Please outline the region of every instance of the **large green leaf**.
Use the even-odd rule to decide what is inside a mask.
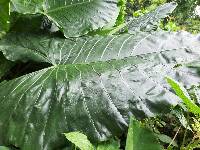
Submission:
[[[44,0],[10,0],[11,8],[11,12],[17,12],[25,14],[33,14],[38,13],[43,11],[43,9],[44,5],[43,7]]]
[[[63,144],[61,133],[67,133],[73,131],[79,131],[88,136],[90,140],[95,141],[95,140],[102,141],[112,136],[117,136],[123,133],[126,129],[128,120],[131,115],[141,118],[151,116],[168,111],[170,107],[177,104],[180,99],[175,94],[171,92],[170,88],[165,82],[164,77],[168,75],[178,80],[182,80],[188,86],[194,82],[198,83],[200,80],[196,68],[187,68],[184,64],[190,62],[200,59],[199,51],[200,47],[199,39],[195,36],[185,33],[161,33],[152,34],[142,33],[134,35],[130,35],[126,34],[117,36],[86,38],[80,38],[76,40],[46,37],[33,35],[13,34],[8,34],[0,43],[0,49],[9,60],[32,60],[42,62],[48,62],[54,65],[51,67],[32,73],[10,81],[5,81],[0,84],[0,135],[1,139],[5,145],[11,144],[24,149],[36,150],[58,148],[58,143]],[[175,64],[183,64],[180,68]],[[190,75],[189,79],[184,77]]]
[[[9,28],[9,0],[1,0],[0,3],[0,35],[2,31],[7,31]]]
[[[11,0],[12,11],[16,11],[22,13],[27,13],[31,14],[40,13],[45,15],[46,16],[56,24],[64,33],[66,37],[70,37],[79,36],[87,33],[90,31],[103,27],[109,23],[112,22],[114,24],[119,12],[117,5],[118,0],[91,0],[93,1],[87,0],[86,1],[80,0],[82,1],[76,0],[71,1],[65,0],[58,0],[60,1],[52,0]]]
[[[116,33],[120,31],[121,32],[125,32],[128,30],[129,33],[132,34],[136,32],[141,32],[139,31],[148,32],[152,32],[158,28],[158,23],[159,25],[160,20],[166,17],[175,9],[177,5],[175,2],[170,2],[172,3],[167,3],[160,6],[157,9],[143,15],[139,17],[138,18],[134,17],[130,19],[126,23],[120,24],[119,25],[108,32],[106,33],[110,35],[111,35]],[[119,16],[120,19],[121,15],[121,13]],[[123,10],[123,7],[122,8]],[[117,22],[118,24],[118,21]]]
[[[158,7],[156,10],[152,11],[141,16],[137,18],[134,18],[128,22],[127,23],[125,28],[128,28],[128,32],[131,33],[133,33],[137,31],[151,31],[155,28],[157,28],[157,24],[161,21],[160,20],[164,18],[168,15],[173,12],[177,5],[175,2],[170,2],[172,3],[167,3]]]
[[[5,38],[0,41],[0,49],[8,59],[14,61],[18,60],[23,61],[31,60],[41,62],[47,62],[54,65],[62,64],[77,63],[84,63],[102,61],[106,61],[114,59],[119,60],[128,57],[141,55],[149,53],[159,52],[172,50],[176,52],[177,49],[183,49],[178,53],[183,53],[187,47],[193,51],[199,53],[194,50],[198,48],[200,44],[198,37],[192,35],[185,32],[172,33],[168,32],[148,33],[142,33],[132,34],[134,35],[126,34],[117,35],[109,36],[104,36],[86,37],[71,39],[57,38],[53,36],[47,36],[35,34],[12,33],[8,34]],[[174,59],[182,59],[180,55],[176,57],[174,53]],[[185,56],[189,57],[186,52]],[[15,51],[12,50],[15,49]]]
[[[163,150],[158,142],[157,138],[152,131],[147,128],[143,127],[141,123],[138,121],[132,118],[131,117],[130,121],[128,133],[127,137],[126,146],[126,150],[159,150]]]

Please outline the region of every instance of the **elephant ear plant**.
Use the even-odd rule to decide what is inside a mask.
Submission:
[[[25,150],[47,150],[60,149],[66,146],[66,140],[63,134],[75,131],[79,131],[87,136],[89,140],[93,143],[107,140],[112,137],[118,137],[127,131],[130,116],[134,116],[138,119],[155,116],[155,115],[168,112],[170,108],[176,105],[181,101],[179,97],[174,94],[165,80],[165,76],[169,76],[177,80],[182,82],[187,86],[200,82],[197,65],[200,58],[200,37],[184,32],[173,33],[155,30],[151,27],[151,31],[143,30],[153,26],[156,27],[156,22],[174,9],[176,5],[175,3],[169,3],[159,7],[154,13],[150,12],[149,19],[134,18],[131,22],[116,26],[115,23],[119,13],[120,7],[117,0],[88,0],[84,1],[78,0],[69,1],[65,0],[10,0],[10,3],[1,3],[0,7],[10,6],[5,16],[9,16],[7,21],[1,19],[0,29],[7,29],[7,24],[1,22],[6,22],[10,20],[10,28],[6,35],[0,40],[0,50],[3,55],[0,58],[2,63],[11,67],[1,67],[0,71],[2,78],[0,85],[0,145],[13,146]],[[45,67],[27,72],[17,77],[6,79],[6,73],[11,69],[12,71],[19,62],[24,63],[34,62],[40,64],[49,64]],[[44,26],[45,21],[50,22],[48,26],[55,25],[60,29],[55,33],[50,33]],[[96,30],[101,30],[103,33],[106,28],[110,30],[112,34],[102,36],[97,34]],[[132,32],[117,32],[124,28]],[[188,67],[189,62],[195,65]],[[143,23],[134,24],[134,21]]]

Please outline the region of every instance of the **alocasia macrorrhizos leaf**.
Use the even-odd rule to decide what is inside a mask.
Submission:
[[[56,65],[57,64],[70,64],[85,63],[101,61],[106,61],[110,60],[115,59],[119,60],[124,58],[133,56],[137,56],[149,53],[156,53],[168,50],[176,51],[176,49],[184,49],[178,53],[180,53],[188,47],[194,51],[199,47],[199,42],[197,37],[192,35],[185,32],[175,33],[162,32],[156,33],[144,33],[142,32],[130,35],[131,34],[126,34],[107,36],[102,36],[86,37],[70,39],[58,38],[54,37],[35,34],[17,33],[12,33],[8,34],[5,38],[0,41],[0,51],[2,51],[7,59],[14,61],[18,60],[23,61],[32,60],[38,62],[45,62]],[[174,55],[174,59],[181,59],[180,56],[176,56]],[[11,50],[15,48],[15,51]],[[185,56],[189,57],[188,55]]]
[[[152,34],[144,33],[140,33],[133,35],[126,34],[104,37],[97,36],[93,38],[88,37],[79,38],[76,40],[46,37],[42,36],[18,34],[8,34],[4,39],[0,41],[0,49],[9,60],[31,60],[51,63],[53,66],[21,77],[10,81],[5,81],[0,84],[0,136],[5,144],[11,144],[24,149],[36,150],[57,148],[55,143],[60,143],[61,133],[66,133],[72,131],[80,131],[88,136],[90,140],[98,140],[102,141],[112,136],[118,136],[126,130],[129,117],[131,115],[141,118],[154,115],[168,111],[170,107],[177,104],[180,99],[171,91],[164,78],[167,75],[184,82],[198,82],[200,81],[196,68],[186,68],[185,63],[192,62],[200,58],[200,43],[197,37],[184,32],[178,33],[166,33],[161,32]],[[191,75],[189,79],[183,77],[191,73]],[[184,64],[181,66],[177,68],[177,64]]]
[[[144,15],[137,18],[134,18],[132,19],[128,22],[127,23],[125,28],[128,28],[128,32],[131,33],[133,33],[137,31],[151,31],[155,28],[162,18],[164,18],[171,13],[176,8],[177,4],[174,2],[170,2],[172,3],[167,3],[158,7],[157,9],[148,13],[144,14]]]
[[[40,12],[43,11],[43,6],[44,0],[10,0],[11,8],[11,12],[18,12],[24,14],[35,14]]]
[[[9,0],[1,0],[0,3],[0,32],[7,31],[9,28]]]
[[[71,1],[67,0],[58,0],[60,1],[52,0],[17,0],[11,0],[12,11],[16,11],[20,13],[27,13],[31,14],[40,13],[45,15],[46,16],[56,24],[64,33],[66,37],[73,37],[82,35],[87,33],[90,31],[103,27],[109,23],[111,22],[115,22],[119,13],[119,9],[117,6],[118,0],[83,0],[75,0]]]

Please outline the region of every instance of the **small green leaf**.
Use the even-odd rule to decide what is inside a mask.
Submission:
[[[194,113],[195,114],[200,114],[200,108],[195,104],[194,104],[190,98],[190,97],[186,89],[177,82],[174,80],[168,77],[166,77],[167,82],[168,82],[172,89],[176,92],[177,96],[179,96],[186,106],[190,112]]]
[[[81,149],[82,150],[94,150],[93,146],[92,145],[88,139],[87,140],[87,136],[79,132],[71,132],[69,133],[64,133],[65,137],[71,142]]]
[[[162,149],[158,142],[157,138],[156,137],[153,132],[146,128],[142,126],[140,122],[132,118],[131,117],[130,121],[128,133],[127,137],[126,146],[126,150],[147,150],[148,147],[148,150],[160,150]]]
[[[177,143],[175,142],[177,141],[173,141],[174,140],[170,137],[164,134],[156,134],[157,138],[161,141],[165,143],[171,144],[170,143],[172,142],[172,145],[176,147],[178,147]]]
[[[112,138],[112,140],[105,142],[102,143],[98,145],[97,150],[119,150],[120,145],[119,142],[120,141],[113,140]]]

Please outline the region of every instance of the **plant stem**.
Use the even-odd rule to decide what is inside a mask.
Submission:
[[[172,144],[176,138],[180,130],[181,126],[180,126],[177,131],[172,140],[167,148],[168,149]]]

